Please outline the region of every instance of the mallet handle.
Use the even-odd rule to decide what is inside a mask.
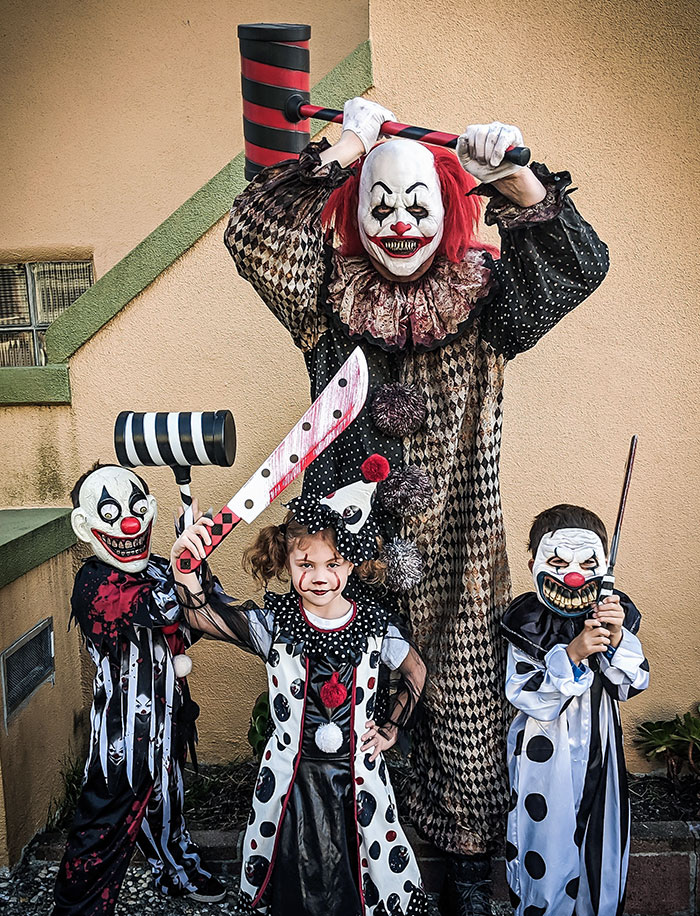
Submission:
[[[381,133],[390,136],[396,136],[454,149],[457,145],[458,135],[443,132],[396,122],[387,121],[382,124]],[[343,112],[338,110],[324,108],[306,103],[302,96],[298,94],[292,94],[287,101],[285,108],[286,117],[290,122],[295,123],[306,118],[314,118],[336,123],[343,123]],[[521,166],[526,166],[530,159],[530,150],[525,147],[511,147],[504,156],[505,160]]]

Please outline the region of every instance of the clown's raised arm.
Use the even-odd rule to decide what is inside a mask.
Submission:
[[[248,280],[302,350],[312,350],[327,324],[322,300],[331,254],[329,239],[341,253],[357,256],[366,253],[379,272],[402,283],[416,279],[444,257],[453,262],[475,259],[477,250],[484,268],[480,327],[482,336],[508,359],[528,349],[601,284],[609,265],[607,248],[569,200],[570,173],[552,173],[541,163],[526,167],[500,161],[508,148],[523,143],[519,128],[499,123],[469,126],[458,140],[457,159],[470,175],[456,185],[448,174],[453,154],[425,146],[435,160],[436,190],[400,179],[416,168],[413,160],[429,162],[416,141],[390,140],[393,156],[375,149],[358,177],[356,163],[377,141],[382,121],[395,119],[392,112],[366,99],[354,99],[345,104],[342,138],[332,146],[325,141],[310,144],[300,157],[265,169],[234,202],[224,239],[241,275]],[[485,224],[498,226],[501,237],[501,256],[494,259],[474,238],[480,207],[473,197],[468,207],[458,198],[466,193],[488,196]],[[347,182],[350,186],[326,207],[333,192]],[[351,337],[360,339],[363,329],[350,327]],[[483,183],[476,189],[473,177]]]

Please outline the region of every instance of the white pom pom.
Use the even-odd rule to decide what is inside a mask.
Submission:
[[[340,749],[343,742],[343,737],[341,729],[335,723],[327,723],[320,726],[315,733],[315,742],[319,749],[325,753],[333,753]]]
[[[187,677],[190,673],[193,667],[192,660],[185,654],[180,654],[173,657],[173,666],[176,677],[181,678]]]

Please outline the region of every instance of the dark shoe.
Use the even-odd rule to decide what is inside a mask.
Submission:
[[[225,897],[227,893],[226,887],[214,877],[197,876],[195,883],[196,885],[196,890],[187,893],[187,897],[193,901],[205,903],[213,903],[222,901]]]
[[[465,856],[448,854],[446,858],[447,866],[445,880],[438,905],[441,916],[492,916],[491,901],[491,859],[484,855]]]

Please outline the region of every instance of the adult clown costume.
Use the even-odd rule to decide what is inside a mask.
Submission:
[[[507,708],[502,693],[506,654],[497,637],[498,624],[511,596],[498,482],[504,370],[508,361],[534,344],[599,285],[608,269],[607,249],[569,200],[570,176],[535,165],[526,169],[500,161],[508,147],[523,142],[519,130],[500,124],[473,126],[460,138],[457,155],[400,138],[374,147],[383,121],[395,119],[391,112],[365,99],[346,103],[342,138],[332,147],[325,141],[310,144],[298,159],[264,169],[234,202],[224,239],[240,274],[250,282],[304,354],[314,398],[359,341],[367,358],[374,397],[358,418],[305,472],[304,493],[320,496],[357,478],[362,457],[377,451],[395,467],[405,465],[430,478],[434,494],[399,524],[388,513],[383,520],[385,536],[399,533],[420,543],[427,571],[420,585],[400,602],[432,677],[425,718],[416,730],[412,758],[416,776],[410,790],[412,814],[422,834],[452,855],[443,912],[470,912],[459,898],[475,897],[469,885],[485,876],[489,866],[462,857],[488,854],[501,838],[507,785],[503,751]],[[500,257],[474,239],[480,207],[470,172],[485,183],[478,191],[491,197],[485,222],[498,224],[502,240]]]

